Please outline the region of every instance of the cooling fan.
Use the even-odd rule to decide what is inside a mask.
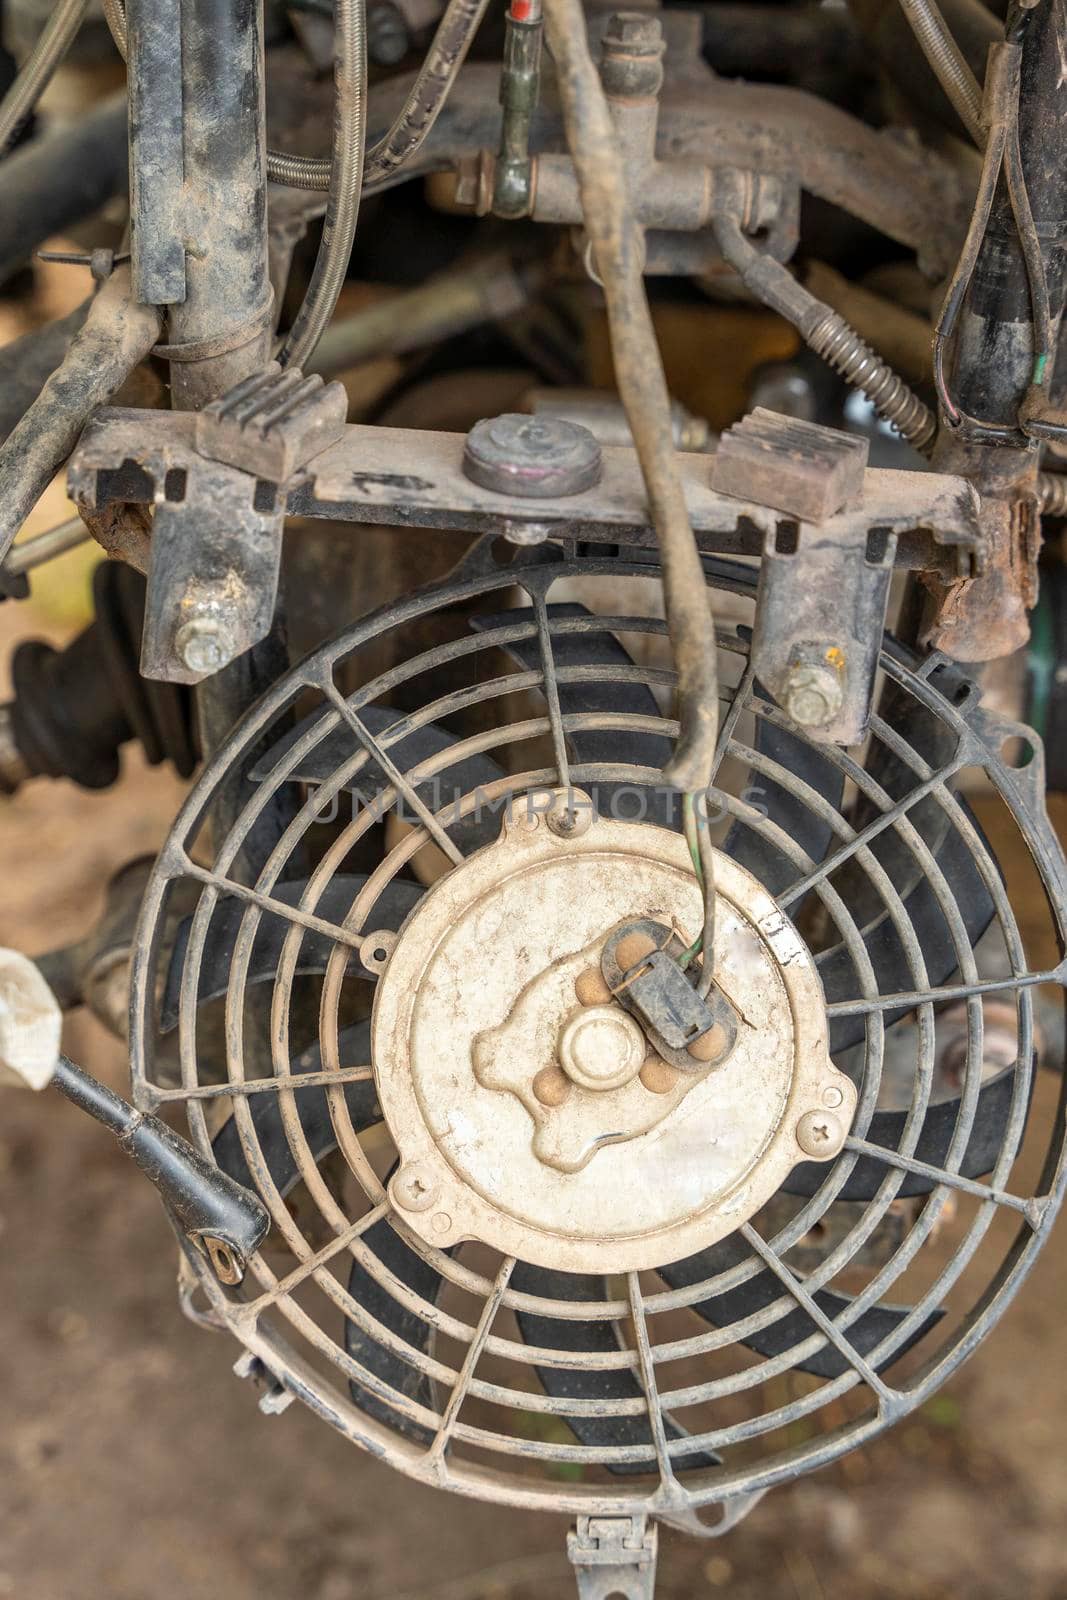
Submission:
[[[941,657],[917,659],[887,640],[869,743],[856,751],[810,743],[761,690],[748,657],[748,629],[720,630],[723,726],[712,805],[719,895],[714,970],[733,1020],[717,1053],[653,1048],[624,988],[605,977],[605,945],[640,924],[682,941],[699,929],[701,901],[673,797],[659,776],[675,734],[664,624],[653,615],[601,615],[581,602],[606,584],[648,595],[649,565],[532,559],[524,566],[477,565],[360,623],[280,680],[209,763],[164,847],[146,897],[134,975],[133,1071],[138,1105],[181,1107],[197,1147],[264,1199],[273,1231],[240,1290],[221,1287],[201,1258],[190,1258],[214,1321],[232,1330],[276,1385],[404,1473],[467,1494],[589,1518],[652,1516],[705,1533],[768,1487],[832,1460],[929,1398],[1000,1316],[1047,1234],[1063,1188],[1063,1115],[1054,1118],[1043,1171],[1017,1158],[1034,1123],[1034,997],[1063,984],[1063,967],[1030,962],[993,847],[962,793],[970,776],[985,785],[997,846],[1014,829],[1042,883],[1058,943],[1065,868],[1043,810],[1041,752],[1032,734],[987,715],[970,680]],[[991,1074],[982,1042],[989,996],[1014,1019],[1015,1062]],[[950,1082],[938,1069],[939,1028],[948,1008],[963,1019],[962,1067]],[[191,878],[201,895],[176,944],[165,932],[170,891]],[[250,774],[210,849],[205,819],[238,770]],[[753,573],[709,562],[708,583],[749,603]]]

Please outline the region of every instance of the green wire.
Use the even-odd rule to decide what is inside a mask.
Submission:
[[[691,792],[686,792],[683,797],[683,829],[696,877],[703,891],[704,883],[704,876],[695,806],[695,795]],[[684,970],[702,950],[703,942],[703,932],[679,957],[678,965]]]

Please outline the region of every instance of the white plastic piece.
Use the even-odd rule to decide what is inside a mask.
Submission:
[[[59,1061],[62,1019],[60,1006],[36,964],[20,952],[0,946],[0,1085],[10,1085],[40,1090],[48,1085],[55,1073]]]

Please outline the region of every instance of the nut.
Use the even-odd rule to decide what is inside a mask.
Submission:
[[[431,1171],[421,1162],[405,1163],[394,1176],[389,1186],[390,1197],[399,1208],[416,1213],[428,1210],[437,1203],[439,1196],[439,1185]]]
[[[844,1141],[844,1129],[839,1119],[831,1111],[809,1111],[800,1118],[795,1129],[797,1143],[805,1154],[817,1160],[829,1160],[838,1153]]]
[[[799,664],[791,667],[782,696],[782,706],[791,719],[800,726],[813,728],[825,726],[839,714],[843,704],[843,688],[839,674],[829,667],[815,664]]]
[[[188,670],[203,676],[217,672],[233,659],[236,649],[232,632],[222,618],[207,616],[191,619],[180,626],[175,636],[174,646],[177,657]]]
[[[644,12],[631,11],[611,14],[603,33],[603,43],[609,46],[619,44],[629,47],[642,46],[659,50],[663,45],[662,25],[658,17]]]

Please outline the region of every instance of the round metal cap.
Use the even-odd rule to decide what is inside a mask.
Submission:
[[[571,1080],[593,1092],[617,1088],[631,1081],[639,1073],[648,1050],[642,1031],[633,1018],[616,1006],[610,1004],[592,1007],[574,1014],[562,1031],[559,1043],[559,1057],[564,1070]]]
[[[600,479],[602,467],[601,447],[592,433],[582,425],[551,416],[511,413],[478,422],[467,436],[464,454],[464,472],[470,480],[482,487],[505,495],[540,498],[576,495],[594,486]]]

